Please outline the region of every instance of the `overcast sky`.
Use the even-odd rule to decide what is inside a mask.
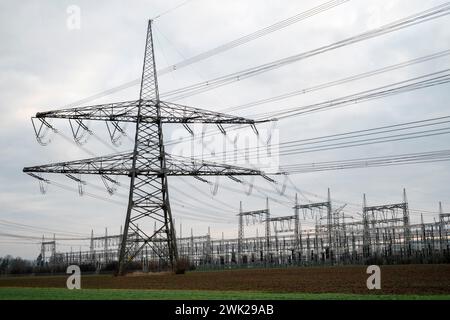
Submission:
[[[0,6],[0,69],[0,256],[10,254],[34,259],[39,253],[39,239],[44,233],[47,239],[56,231],[59,238],[81,235],[89,236],[92,228],[96,235],[117,233],[124,222],[128,181],[123,179],[117,195],[108,196],[99,177],[87,177],[86,191],[108,200],[77,195],[77,184],[63,176],[47,175],[49,179],[74,189],[70,191],[50,185],[45,195],[40,194],[37,181],[22,173],[22,167],[83,158],[132,149],[128,138],[118,149],[110,143],[104,123],[89,123],[95,135],[81,148],[63,137],[70,137],[70,128],[67,120],[52,121],[62,134],[50,136],[52,142],[44,147],[36,142],[30,119],[36,112],[60,108],[81,99],[139,78],[142,66],[147,20],[181,4],[182,0],[140,1],[72,1],[1,1]],[[244,80],[175,102],[216,111],[257,100],[324,83],[448,49],[450,44],[449,16],[441,18],[335,50]],[[159,77],[160,91],[164,92],[289,56],[338,41],[443,3],[429,0],[351,0],[346,3],[258,39],[190,66]],[[158,70],[316,6],[327,1],[193,0],[155,19],[154,30],[156,58]],[[362,194],[366,192],[369,205],[401,202],[402,188],[406,188],[411,209],[411,221],[418,222],[423,209],[425,221],[433,221],[440,200],[450,212],[450,162],[368,168],[291,175],[291,180],[305,195],[299,197],[300,201],[323,201],[329,186],[335,207],[347,203],[345,213],[358,219],[362,204]],[[295,192],[290,184],[283,195],[278,195],[274,186],[261,178],[255,178],[254,185],[270,191],[255,190],[247,196],[245,186],[224,178],[220,179],[218,193],[214,196],[209,185],[188,177],[169,179],[171,203],[178,230],[181,221],[186,236],[192,227],[196,235],[206,234],[209,225],[213,237],[236,237],[239,201],[243,202],[244,211],[265,208],[265,193],[275,199],[269,203],[274,216],[291,215]],[[445,84],[438,86],[282,121],[277,124],[280,142],[326,135],[449,115],[449,87]],[[450,60],[446,57],[349,83],[244,110],[236,110],[234,114],[243,116],[320,102],[448,68]],[[279,159],[281,164],[304,163],[449,149],[449,135],[431,137],[303,154]],[[135,86],[87,103],[92,104],[138,99],[139,87]],[[74,5],[80,9],[80,29],[67,28],[68,8]],[[59,241],[57,251],[87,249],[88,241]],[[168,141],[177,127],[168,126],[164,135]],[[306,229],[313,221],[301,221]],[[30,238],[11,238],[11,234]],[[254,234],[255,228],[249,228],[248,234]],[[126,131],[132,136],[131,124]],[[284,178],[276,177],[281,185]]]

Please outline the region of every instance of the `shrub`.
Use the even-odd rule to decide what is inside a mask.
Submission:
[[[186,258],[182,258],[178,259],[175,265],[175,274],[183,274],[188,270],[190,269],[190,263],[188,259]]]

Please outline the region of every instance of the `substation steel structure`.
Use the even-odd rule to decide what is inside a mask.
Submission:
[[[115,182],[111,176],[117,175],[128,176],[130,180],[129,197],[119,255],[119,274],[125,273],[127,265],[145,249],[150,251],[174,268],[178,259],[177,244],[169,198],[168,176],[212,176],[221,175],[231,177],[241,175],[261,175],[271,181],[264,173],[258,170],[203,161],[171,155],[165,152],[163,137],[163,124],[178,123],[188,128],[188,124],[202,123],[216,124],[223,133],[223,124],[248,124],[256,131],[255,123],[262,122],[235,116],[163,101],[159,100],[159,94],[152,33],[152,21],[148,20],[144,59],[141,79],[139,99],[137,100],[40,112],[32,120],[38,142],[42,137],[42,133],[48,129],[56,131],[47,120],[53,118],[69,120],[74,138],[78,143],[86,132],[90,133],[89,129],[83,121],[88,120],[105,121],[113,143],[123,131],[120,124],[124,122],[134,123],[136,127],[133,151],[112,155],[24,168],[23,171],[38,179],[41,185],[48,181],[40,175],[44,173],[57,173],[64,174],[81,185],[83,181],[77,176],[87,174],[100,175],[104,181]],[[143,222],[154,222],[158,227],[152,232],[148,227],[143,226]]]
[[[363,196],[363,219],[346,221],[349,217],[343,213],[344,205],[329,212],[331,205],[328,201],[313,203],[299,204],[296,196],[293,215],[271,217],[268,199],[266,199],[266,209],[243,211],[241,206],[238,214],[237,237],[227,238],[213,238],[209,229],[206,235],[195,235],[192,228],[190,236],[176,238],[179,257],[189,261],[190,267],[200,269],[245,267],[298,266],[387,263],[391,264],[406,263],[435,263],[450,262],[450,213],[444,213],[440,202],[438,220],[424,224],[423,217],[420,223],[411,224],[409,220],[409,210],[405,191],[404,202],[372,206],[368,206]],[[75,263],[94,266],[98,272],[105,269],[110,264],[118,261],[122,231],[115,235],[109,235],[106,230],[104,236],[95,236],[91,233],[89,251],[57,252],[55,238],[51,241],[43,239],[42,250],[52,251],[50,256],[41,253],[42,257],[37,259],[46,265],[65,265]],[[153,252],[143,251],[137,258],[143,271],[161,271],[160,257]],[[245,227],[251,224],[254,226],[263,225],[266,233],[260,236],[256,228],[256,236],[246,236]],[[315,225],[304,228],[301,224],[301,220],[315,220]],[[332,224],[328,223],[330,213]]]
[[[370,257],[373,251],[380,255],[380,230],[381,230],[390,223],[398,222],[403,223],[403,231],[402,246],[401,251],[402,249],[407,256],[411,255],[411,236],[409,212],[405,189],[403,189],[403,202],[399,203],[389,204],[374,206],[367,206],[365,193],[363,196],[363,222],[364,226],[363,237],[363,253],[365,257]],[[399,211],[401,212],[401,217],[396,213]],[[376,233],[371,235],[371,231]]]
[[[260,253],[260,258],[263,259],[263,251],[267,260],[270,252],[270,216],[269,201],[266,197],[266,209],[255,210],[251,211],[242,211],[242,200],[240,203],[240,210],[238,216],[239,220],[238,227],[238,238],[237,249],[238,263],[244,263],[247,259],[243,254],[245,244],[244,229],[244,219],[247,226],[250,218],[253,225],[258,220],[265,223],[265,239],[264,248]]]

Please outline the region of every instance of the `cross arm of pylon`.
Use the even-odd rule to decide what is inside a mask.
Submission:
[[[140,117],[140,121],[146,123],[155,123],[159,122],[166,123],[205,123],[228,124],[253,124],[261,122],[265,122],[268,120],[254,120],[222,113],[162,101],[148,100],[134,100],[122,102],[96,105],[54,110],[36,113],[36,117],[41,119],[50,118],[109,121],[133,122],[137,122],[139,113],[139,108],[141,108]],[[155,111],[158,102],[160,109],[159,117]]]
[[[132,152],[127,153],[123,153],[106,156],[63,162],[23,168],[23,172],[28,173],[51,173],[74,174],[90,174],[113,175],[129,175],[132,164]]]
[[[241,175],[261,175],[269,179],[262,171],[254,169],[212,162],[208,162],[177,156],[166,154],[166,168],[162,169],[145,164],[137,166],[135,170],[135,175],[144,175],[148,176],[165,174],[169,176],[198,176],[205,175],[209,176],[218,175],[230,176]],[[132,164],[133,154],[130,152],[112,155],[51,164],[30,167],[26,167],[22,170],[27,173],[50,173],[73,174],[89,174],[112,175],[120,175],[131,176],[132,172]]]
[[[290,215],[288,216],[272,217],[269,219],[269,221],[274,222],[290,220],[295,220],[296,218],[296,216],[294,215]]]
[[[169,123],[204,123],[227,124],[252,124],[271,121],[269,120],[254,120],[242,117],[240,117],[223,113],[206,110],[183,105],[160,101],[161,121]]]
[[[242,212],[238,213],[237,216],[256,216],[254,215],[264,214],[268,212],[270,210],[266,209],[260,209],[262,210],[257,210]]]
[[[132,100],[134,101],[129,101],[96,105],[70,108],[40,112],[36,113],[36,118],[54,118],[67,119],[90,120],[118,121],[129,122],[135,122],[137,118],[139,102],[139,100]]]
[[[247,175],[258,175],[266,177],[263,171],[255,169],[212,162],[197,160],[197,159],[171,155],[167,154],[166,157],[166,166],[167,174],[173,176],[181,176],[185,175],[200,176],[215,176],[220,175],[224,176]]]

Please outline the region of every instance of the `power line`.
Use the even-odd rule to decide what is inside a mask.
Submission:
[[[292,140],[275,144],[270,143],[266,145],[247,148],[236,149],[238,152],[247,150],[251,152],[259,148],[282,147],[302,146],[303,145],[315,144],[332,141],[341,140],[357,137],[375,135],[383,133],[388,133],[419,128],[450,123],[450,116],[442,116],[440,117],[431,118],[384,126],[372,128],[333,134],[310,138]],[[218,156],[222,155],[225,152],[220,152],[215,154]]]
[[[158,77],[163,75],[193,64],[200,61],[249,42],[281,29],[298,22],[335,7],[349,1],[350,0],[333,0],[291,17],[264,28],[258,30],[252,33],[226,43],[217,47],[204,52],[192,57],[183,60],[177,63],[158,70]],[[132,87],[136,85],[140,84],[140,79],[135,79],[114,87],[69,104],[65,107],[71,107],[83,104]],[[188,3],[191,0],[188,0],[176,7],[171,9],[168,13]]]
[[[445,119],[448,117],[441,117],[439,118],[429,119],[418,121],[411,122],[404,124],[400,124],[388,126],[371,129],[361,130],[362,132],[367,131],[375,130],[375,129],[379,130],[380,128],[382,129],[394,127],[401,126],[405,126],[405,125],[421,123],[430,121],[434,120],[438,120]],[[236,191],[236,189],[227,188],[230,190]],[[308,140],[314,140],[317,138],[313,138],[311,139],[305,139]],[[441,123],[443,122],[447,122],[445,121],[441,121]],[[405,128],[401,128],[399,129],[403,129]],[[337,135],[341,135],[343,134],[339,134]],[[344,133],[347,134],[349,133]],[[417,127],[416,125],[415,127]],[[74,190],[73,188],[72,190]]]
[[[450,69],[445,69],[439,71],[412,78],[376,88],[360,92],[361,93],[354,94],[320,103],[310,105],[302,107],[296,107],[278,112],[265,113],[278,118],[278,120],[300,115],[313,113],[354,103],[355,102],[367,101],[397,94],[448,83],[450,80]],[[260,114],[261,117],[264,114]]]
[[[20,234],[16,234],[0,232],[0,236],[5,237],[15,238],[19,239],[38,240],[42,240],[42,237],[36,236],[26,235]],[[78,240],[88,240],[90,239],[89,237],[81,238],[83,237],[65,238],[56,238],[56,237],[53,239],[61,241]]]
[[[219,111],[225,112],[234,111],[239,110],[239,111],[263,104],[279,101],[292,97],[304,94],[347,83],[373,76],[407,67],[416,64],[430,61],[436,59],[448,56],[450,54],[450,50],[444,50],[439,52],[409,60],[377,69],[358,74],[332,81],[301,89],[279,95],[250,102],[221,110]]]
[[[176,206],[180,206],[189,210],[193,210],[192,209],[196,210],[196,214],[192,213],[190,214],[194,216],[198,213],[201,213],[201,215],[211,218],[220,219],[217,215],[206,213],[202,210],[206,209],[189,203],[184,202],[173,199],[174,203],[179,204]],[[208,207],[212,207],[219,211],[223,213],[228,213],[231,211],[226,211],[221,208],[217,207],[198,199],[196,200],[203,204],[204,204]],[[185,193],[178,188],[172,185],[171,188],[172,188],[176,191],[189,197],[191,197]],[[187,182],[182,179],[180,179],[184,182],[189,185],[190,188],[193,188],[199,191],[201,191],[197,188],[192,184]],[[103,189],[102,187],[90,184],[93,186],[99,189]],[[128,198],[127,196],[119,194],[123,198]],[[218,201],[226,205],[228,204],[224,203],[217,199],[214,200]],[[119,187],[128,188],[122,185],[119,185]],[[236,209],[231,206],[227,205],[232,209]]]
[[[444,11],[448,10],[448,3],[443,5],[442,5],[422,12],[423,15],[424,13],[431,14],[436,14],[436,12],[442,12],[439,10],[444,10]],[[408,16],[409,20],[406,18],[398,20],[397,23],[402,23],[400,22],[406,19],[406,21],[415,21],[416,18],[420,20],[417,21],[422,21],[419,19],[423,18],[429,15],[424,15],[420,16],[420,14],[417,14],[409,17]],[[379,28],[372,31],[376,35],[375,31],[378,30],[382,30],[384,27],[389,26],[392,28],[395,23],[390,23],[392,24],[389,24]],[[212,80],[205,82],[208,86]],[[366,34],[370,34],[371,32],[370,31],[363,34],[362,35]],[[356,37],[357,39],[358,35],[354,37],[348,39],[351,39]],[[187,89],[188,88],[184,88],[183,90]],[[436,16],[436,18],[438,17],[440,16]],[[448,14],[448,11],[447,13],[444,14]],[[315,49],[318,50],[320,49]]]
[[[114,204],[119,205],[123,207],[124,203],[110,199],[91,193],[84,191],[83,192],[83,196],[85,195],[96,199],[99,200],[105,201]],[[49,181],[49,184],[57,186],[57,187],[65,190],[79,193],[79,189],[75,188],[58,183],[54,181]],[[200,214],[185,210],[181,210],[177,209],[177,211],[184,212],[186,215],[186,219],[187,217],[192,218],[198,218],[198,217],[202,218],[202,215]],[[218,216],[210,216],[211,219],[208,221],[218,222],[217,220]],[[196,212],[198,212],[198,208],[198,207],[194,208],[197,209]],[[216,220],[211,220],[213,218]],[[91,186],[95,186],[93,185],[91,184]],[[177,201],[175,200],[175,202],[179,202]]]
[[[437,162],[447,161],[450,160],[450,150],[440,150],[436,151],[385,156],[361,158],[333,161],[310,163],[301,163],[281,166],[281,170],[291,174],[335,170],[348,169],[372,167],[389,166],[404,164],[413,164]]]
[[[450,116],[441,117],[410,122],[375,128],[354,131],[313,138],[294,140],[276,144],[269,144],[266,146],[258,146],[251,148],[247,148],[237,149],[239,156],[233,158],[234,161],[245,159],[248,160],[259,158],[259,153],[261,149],[271,149],[279,147],[280,149],[276,151],[271,151],[271,156],[292,155],[297,155],[302,153],[313,152],[359,146],[396,141],[400,141],[446,134],[450,133],[450,127],[409,132],[403,134],[379,136],[379,137],[354,140],[328,144],[322,144],[333,141],[338,141],[383,134],[432,126],[440,125],[450,123]],[[218,154],[205,158],[211,158],[220,157],[223,153]],[[315,146],[303,147],[302,146],[314,145],[319,144]]]
[[[210,57],[260,38],[274,32],[287,27],[295,23],[299,22],[350,1],[350,0],[331,0],[320,5],[291,17],[283,20],[276,23],[234,40],[197,55],[165,68],[159,71],[162,74],[173,71],[192,64],[206,59]]]
[[[306,52],[269,63],[217,78],[204,82],[195,84],[187,87],[174,90],[164,93],[167,95],[176,95],[195,89],[200,89],[204,86],[203,91],[196,92],[194,91],[188,95],[191,95],[210,90],[220,85],[221,82],[226,83],[226,81],[234,80],[238,81],[253,75],[271,70],[296,61],[347,45],[401,29],[444,16],[448,14],[449,4],[445,4],[432,8],[396,21],[347,39]],[[118,86],[101,92],[69,104],[65,107],[71,107],[89,102],[96,99],[109,95],[124,89],[129,88],[140,83],[140,79],[136,79]],[[179,63],[157,71],[160,76],[174,70],[174,66],[178,65],[178,70],[183,63]],[[184,96],[180,96],[175,98],[180,100]],[[199,55],[206,55],[206,52]],[[215,87],[211,86],[216,83]]]
[[[447,13],[449,12],[445,13],[448,9],[448,3],[442,5],[422,12],[422,16],[419,14],[414,15],[407,18],[401,19],[396,22],[400,23],[405,20],[410,22],[413,21],[422,21],[423,18],[432,16],[440,12],[444,15],[449,14]],[[385,27],[387,26],[393,28],[394,25],[397,25],[394,23],[390,23],[392,24],[389,24],[379,28],[372,31],[367,32],[361,35],[367,34],[368,36],[371,32],[375,34],[376,34],[376,30],[380,31],[381,30]],[[440,14],[439,16],[435,16],[435,18],[440,17]],[[353,38],[357,38],[358,36],[353,37]]]
[[[16,228],[30,230],[35,230],[32,232],[52,232],[56,234],[67,235],[85,236],[87,234],[84,234],[73,232],[66,231],[58,229],[55,229],[40,227],[18,223],[2,219],[0,219],[0,225],[10,228]]]
[[[268,112],[251,115],[257,119],[269,118],[272,117],[279,121],[294,117],[323,111],[355,104],[363,102],[382,98],[410,91],[427,88],[448,83],[450,82],[450,76],[449,69],[445,69],[437,72],[430,73],[385,85],[345,96],[317,103],[307,105],[288,108],[281,108],[281,111]],[[170,145],[182,142],[183,140],[192,139],[191,137],[185,139],[169,140],[165,145]],[[239,129],[241,126],[234,125],[227,128],[227,131]],[[216,133],[213,132],[207,135],[202,135],[202,139],[207,136],[212,136]]]
[[[174,101],[190,96],[208,91],[235,81],[238,81],[285,66],[310,57],[372,38],[399,30],[432,20],[448,15],[450,12],[450,3],[444,4],[392,22],[377,28],[340,41],[308,51],[277,60],[240,71],[232,73],[212,79],[206,82],[197,83],[186,87],[165,92],[162,96]]]
[[[197,191],[202,195],[211,199],[211,197],[207,196],[197,187],[192,183],[185,181],[185,179],[182,179],[180,180],[189,186],[189,188],[192,188]],[[216,202],[221,204],[232,210],[234,212],[238,212],[238,208],[231,205],[216,198],[213,198]],[[186,193],[177,188],[174,189],[186,196],[188,197],[190,196]],[[217,207],[215,208],[218,208],[220,210],[224,210]],[[195,199],[198,201],[199,201],[199,199]],[[206,204],[209,206],[210,206],[210,204]],[[211,206],[214,207],[216,206]]]
[[[193,0],[185,0],[185,1],[177,5],[162,12],[152,18],[151,19],[151,20],[155,20],[160,18],[172,12],[181,7],[186,5],[187,4]]]

